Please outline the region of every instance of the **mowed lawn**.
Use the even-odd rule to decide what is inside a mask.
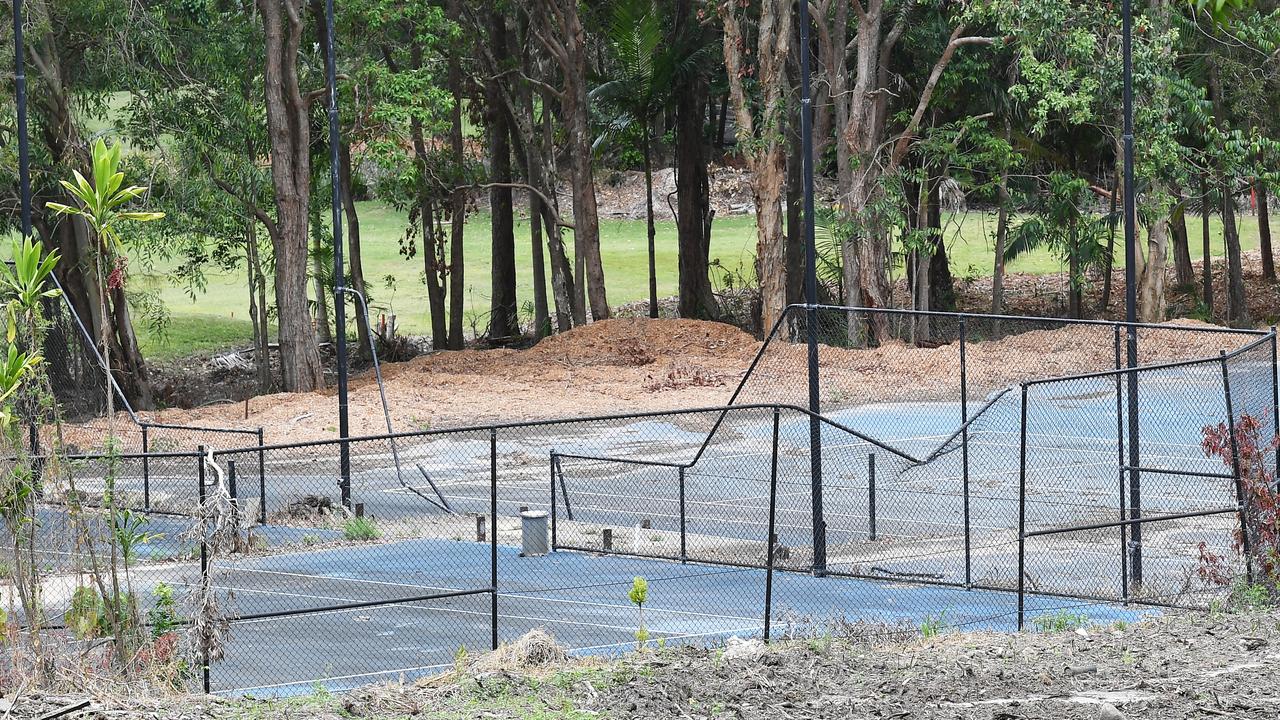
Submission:
[[[193,298],[169,275],[178,262],[176,258],[146,269],[134,264],[132,281],[159,293],[169,312],[168,328],[162,335],[139,326],[144,351],[152,356],[171,357],[195,351],[246,343],[251,335],[247,312],[248,294],[244,271],[209,274],[207,287]],[[408,217],[383,204],[372,201],[359,203],[365,275],[376,312],[395,313],[402,332],[423,334],[430,328],[421,254],[408,260],[398,253]],[[644,220],[601,220],[602,251],[609,302],[614,306],[647,298],[647,246]],[[975,211],[947,218],[945,232],[952,268],[957,277],[983,277],[992,273],[995,213]],[[468,220],[465,247],[465,280],[468,323],[483,331],[490,298],[490,240],[488,216],[478,215]],[[711,257],[729,271],[749,280],[754,274],[755,229],[753,216],[718,217],[713,228]],[[671,296],[677,292],[677,249],[674,222],[659,222],[657,232],[658,295]],[[532,278],[528,221],[519,219],[516,226],[518,293],[526,312],[531,312]],[[1047,250],[1038,250],[1011,263],[1008,271],[1040,274],[1060,272],[1063,264]],[[1243,247],[1253,250],[1259,244],[1256,217],[1246,214],[1239,219]],[[1188,217],[1193,259],[1200,258],[1199,218]],[[1220,219],[1211,218],[1212,253],[1219,257],[1223,251]],[[573,238],[566,232],[566,246],[571,250]],[[1123,252],[1117,252],[1117,266],[1123,262]]]

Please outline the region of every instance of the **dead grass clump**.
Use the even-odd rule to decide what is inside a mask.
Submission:
[[[496,650],[479,656],[472,662],[468,664],[468,670],[475,672],[519,672],[552,668],[560,666],[568,660],[568,653],[566,647],[558,643],[554,637],[541,628],[535,628],[513,642],[503,644]]]

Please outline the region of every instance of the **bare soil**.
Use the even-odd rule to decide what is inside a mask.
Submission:
[[[812,720],[831,718],[1031,720],[1184,720],[1212,718],[1271,719],[1280,716],[1280,690],[1274,681],[1280,671],[1280,614],[1273,610],[1231,614],[1167,616],[1132,625],[1020,634],[946,633],[927,639],[879,634],[875,628],[843,628],[848,636],[785,640],[766,647],[758,641],[729,641],[725,647],[651,649],[608,661],[597,658],[566,658],[550,637],[536,631],[498,652],[462,659],[453,671],[410,684],[372,685],[339,697],[325,694],[279,701],[204,698],[130,692],[121,686],[99,686],[96,690],[52,695],[6,689],[0,703],[6,717],[27,720],[81,705],[65,717],[184,719],[312,718],[316,720],[416,718],[562,719],[605,718],[718,718]]]

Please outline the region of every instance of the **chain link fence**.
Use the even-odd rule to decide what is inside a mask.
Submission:
[[[118,505],[139,510],[132,592],[145,616],[161,602],[161,584],[202,600],[192,613],[226,630],[188,681],[213,692],[286,694],[430,674],[540,627],[578,653],[609,653],[653,643],[717,643],[732,635],[876,634],[1038,625],[1068,613],[1100,621],[1134,618],[1145,605],[1208,606],[1249,580],[1250,566],[1236,539],[1245,508],[1240,483],[1254,457],[1274,479],[1275,453],[1206,453],[1211,428],[1246,423],[1267,442],[1276,430],[1275,334],[1136,326],[1142,368],[1126,369],[1127,326],[1037,319],[791,308],[725,407],[472,427],[267,446],[258,434],[208,430],[193,453],[184,428],[147,427],[146,452],[71,459],[80,514],[102,506],[109,480]],[[64,617],[70,596],[85,582],[83,540],[119,526],[100,514],[100,530],[69,532],[69,498],[48,494],[40,504],[51,572],[64,592],[47,594],[46,618]],[[818,413],[808,405],[809,328],[818,329]]]

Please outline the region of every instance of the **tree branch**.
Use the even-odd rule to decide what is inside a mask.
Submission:
[[[978,36],[959,37],[965,28],[961,24],[953,31],[950,41],[936,62],[926,83],[910,121],[898,139],[888,165],[888,171],[893,171],[905,156],[927,109],[938,82],[957,49],[966,45],[993,45],[998,38]]]
[[[554,225],[561,228],[574,229],[574,224],[563,221],[551,199],[539,189],[526,183],[514,182],[509,183],[497,182],[454,186],[453,191],[472,189],[482,189],[505,188],[526,190],[538,196],[543,204],[544,210],[551,214]]]

